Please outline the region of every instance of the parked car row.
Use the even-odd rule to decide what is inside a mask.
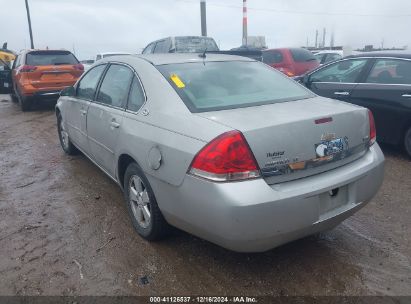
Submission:
[[[344,101],[368,108],[373,112],[378,132],[378,142],[404,146],[407,153],[411,158],[411,53],[405,52],[370,52],[351,56],[314,70],[297,79],[308,88],[318,95]]]

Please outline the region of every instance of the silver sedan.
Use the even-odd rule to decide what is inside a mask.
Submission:
[[[59,136],[63,150],[69,154],[81,151],[122,188],[133,226],[142,237],[148,240],[156,240],[166,236],[171,225],[232,250],[245,252],[265,251],[290,241],[332,228],[361,208],[376,194],[383,180],[384,157],[377,143],[373,115],[367,109],[338,101],[319,97],[270,67],[247,58],[214,54],[161,54],[163,55],[118,56],[99,61],[86,72],[74,87],[69,87],[63,91],[56,107]]]

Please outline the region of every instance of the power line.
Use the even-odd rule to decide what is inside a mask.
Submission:
[[[411,14],[361,14],[355,13],[333,12],[318,12],[286,10],[281,10],[277,9],[269,8],[248,7],[248,10],[277,13],[284,14],[312,15],[339,16],[344,16],[367,17],[386,17],[390,18],[407,17],[411,17]],[[225,8],[238,9],[242,10],[241,6],[226,4],[211,2],[206,3],[210,6],[221,7]],[[175,1],[188,3],[193,4],[198,4],[198,1],[182,0],[177,0]]]

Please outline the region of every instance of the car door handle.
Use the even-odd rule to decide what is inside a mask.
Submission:
[[[118,123],[115,121],[111,121],[111,127],[114,128],[119,128],[120,127],[120,123]]]
[[[402,97],[407,98],[411,98],[411,94],[403,94]]]
[[[351,94],[349,92],[343,91],[338,91],[333,93],[335,94],[333,95],[344,96],[348,96]]]
[[[80,112],[82,116],[85,116],[87,113],[87,111],[83,109],[81,109]]]

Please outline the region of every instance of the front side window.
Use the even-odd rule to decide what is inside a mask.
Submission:
[[[99,65],[89,70],[85,76],[81,79],[77,88],[77,97],[80,98],[89,100],[93,100],[97,86],[97,85],[106,66],[107,65]]]
[[[360,74],[367,63],[367,59],[353,59],[349,60],[346,60],[335,63],[328,66],[313,73],[310,77],[309,82],[330,82],[351,83],[355,83]]]
[[[311,92],[274,69],[260,62],[248,61],[230,61],[226,62],[204,62],[173,64],[156,66],[173,87],[182,99],[191,112],[200,112],[248,107],[309,98],[314,96]]]
[[[97,101],[104,104],[116,107],[124,107],[127,101],[130,85],[133,76],[133,72],[127,67],[122,65],[117,65],[115,64],[110,66],[103,80],[98,94]]]
[[[141,107],[144,104],[145,100],[144,94],[139,81],[138,81],[137,77],[134,77],[133,80],[128,102],[127,109],[134,112],[137,112]]]
[[[162,41],[158,41],[155,46],[154,53],[168,53],[167,46],[167,41],[165,40],[160,40]]]
[[[153,50],[155,44],[153,43],[149,44],[143,51],[142,54],[151,54]]]
[[[406,60],[390,59],[378,59],[374,65],[366,81],[368,83],[391,84],[411,84],[411,61]]]
[[[75,65],[79,63],[77,59],[75,58],[73,54],[67,51],[33,51],[26,55],[26,65],[36,66],[59,65]]]

